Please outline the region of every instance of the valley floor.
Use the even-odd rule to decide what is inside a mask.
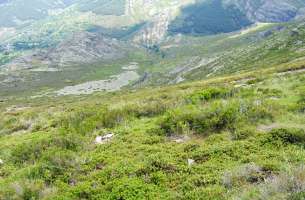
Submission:
[[[87,96],[32,99],[16,99],[10,102],[1,102],[0,107],[0,199],[214,199],[305,199],[305,82],[304,65],[297,63],[292,65],[259,70],[247,73],[158,88],[147,88],[134,91],[125,90],[112,93],[97,93]]]

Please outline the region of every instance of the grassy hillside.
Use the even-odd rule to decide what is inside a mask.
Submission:
[[[258,200],[303,200],[305,196],[305,26],[303,21],[278,24],[258,24],[238,32],[200,37],[196,35],[233,31],[250,24],[243,13],[237,12],[235,7],[224,7],[217,1],[186,7],[170,27],[173,33],[185,33],[166,37],[162,43],[146,49],[139,46],[122,46],[156,14],[163,10],[177,16],[180,5],[188,5],[192,0],[174,1],[135,1],[132,8],[128,8],[129,16],[121,16],[124,9],[123,1],[104,1],[71,0],[59,2],[67,4],[78,2],[60,14],[52,16],[37,16],[43,19],[16,30],[16,36],[12,37],[8,33],[0,47],[0,64],[4,64],[21,55],[55,46],[76,32],[87,30],[93,34],[106,35],[117,39],[109,39],[126,50],[125,56],[118,59],[83,65],[65,66],[53,71],[46,68],[11,71],[0,71],[0,199],[30,199],[70,200],[79,199],[149,199]],[[129,69],[142,77],[117,92],[97,92],[89,95],[75,96],[56,96],[54,92],[68,85],[75,85],[94,80],[106,80]],[[66,47],[89,51],[98,37],[86,37],[66,44]],[[31,67],[39,66],[44,62],[33,59]],[[297,5],[304,5],[299,0],[282,0]],[[5,45],[8,41],[12,43],[14,50],[8,51]],[[71,58],[85,52],[75,51]],[[108,48],[113,43],[104,43]],[[0,11],[4,2],[0,0]]]
[[[0,199],[222,199],[304,199],[305,184],[304,177],[305,146],[304,62],[299,61],[274,68],[269,68],[232,76],[221,77],[202,81],[160,88],[149,88],[136,91],[123,91],[115,93],[98,93],[90,96],[31,99],[27,98],[0,102],[0,129]],[[96,137],[112,133],[113,137],[101,144],[95,142]]]
[[[304,59],[304,51],[303,47],[304,41],[304,33],[305,27],[302,21],[278,24],[258,24],[238,32],[227,34],[219,34],[215,36],[195,37],[197,36],[176,36],[163,43],[160,47],[160,51],[166,54],[159,64],[165,72],[161,75],[159,74],[155,77],[158,82],[166,80],[169,82],[175,78],[177,74],[182,76],[184,80],[196,80],[214,77],[221,75],[238,73],[260,68],[275,67],[284,63],[288,63]],[[182,72],[176,73],[172,73],[179,70],[177,69],[182,69]]]

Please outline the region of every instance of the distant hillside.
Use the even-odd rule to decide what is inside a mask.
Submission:
[[[59,89],[72,83],[77,84],[93,80],[108,79],[115,76],[132,63],[138,63],[137,73],[142,77],[130,85],[137,87],[152,85],[172,84],[195,79],[203,79],[224,74],[235,73],[240,70],[260,68],[270,63],[273,65],[302,57],[304,53],[302,49],[304,28],[300,21],[295,24],[295,20],[301,19],[304,13],[305,2],[296,0],[205,0],[151,0],[147,1],[137,0],[99,0],[95,1],[83,0],[56,1],[40,0],[34,0],[30,2],[23,0],[1,1],[0,8],[0,89],[9,93],[13,93],[20,88],[32,91],[48,88],[53,89]],[[261,57],[257,58],[256,53],[260,53]],[[299,30],[293,30],[299,26]]]
[[[177,33],[199,35],[211,35],[219,33],[225,33],[239,30],[256,22],[286,22],[304,14],[301,8],[305,6],[305,2],[294,0],[282,0],[278,1],[268,0],[209,0],[205,1],[197,0],[197,3],[183,8],[181,14],[173,21],[169,27],[169,31],[172,33]]]
[[[182,14],[175,19],[170,25],[169,30],[171,33],[175,33],[192,34],[197,35],[199,34],[204,35],[208,35],[220,33],[225,33],[234,31],[239,30],[244,27],[249,26],[252,22],[248,19],[246,15],[239,10],[236,6],[232,5],[224,7],[221,0],[210,0],[208,1],[200,2],[196,4],[188,6],[182,10]]]

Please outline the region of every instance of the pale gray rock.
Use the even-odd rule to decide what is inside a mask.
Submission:
[[[97,136],[95,140],[95,143],[98,144],[104,144],[108,142],[113,138],[114,134],[110,133],[109,134],[102,136]]]

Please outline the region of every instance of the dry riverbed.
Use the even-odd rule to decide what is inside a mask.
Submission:
[[[135,71],[131,71],[131,68],[128,68],[128,70],[123,72],[120,74],[113,76],[108,79],[95,81],[91,81],[76,85],[72,86],[67,86],[60,90],[55,93],[60,96],[63,95],[75,95],[90,94],[99,91],[110,91],[108,92],[120,90],[122,87],[127,86],[131,82],[136,80],[140,78],[140,75]],[[132,69],[135,69],[135,66],[133,64]]]

